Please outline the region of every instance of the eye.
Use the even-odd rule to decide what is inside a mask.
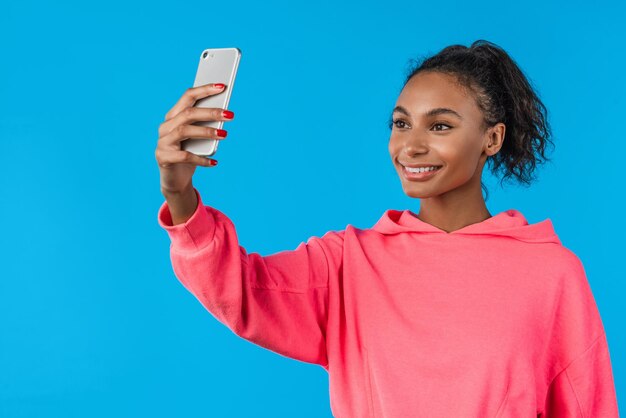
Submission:
[[[395,119],[390,122],[389,123],[389,129],[393,129],[394,126],[401,129],[406,127],[407,125],[405,121],[401,119]],[[436,123],[432,126],[434,127],[439,126],[444,126],[448,128],[449,129],[435,129],[435,131],[443,131],[448,130],[452,128],[450,125],[443,123]],[[400,123],[403,125],[398,125],[396,124]]]
[[[389,122],[389,129],[393,129],[394,126],[398,128],[402,128],[405,126],[399,126],[395,124],[400,123],[406,125],[405,121],[404,121],[400,119],[394,119],[393,121]]]
[[[447,130],[451,129],[451,126],[448,125],[443,123],[436,123],[432,126],[446,126],[450,129],[445,129]]]

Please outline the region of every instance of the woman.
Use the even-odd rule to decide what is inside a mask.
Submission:
[[[219,138],[213,130],[188,124],[200,120],[225,120],[218,109],[189,108],[200,98],[221,91],[211,85],[189,89],[167,115],[161,126],[156,155],[161,172],[161,188],[166,200],[159,210],[158,221],[171,237],[171,260],[177,278],[217,319],[240,337],[287,357],[320,365],[329,373],[331,408],[336,417],[618,417],[617,405],[606,334],[580,259],[561,244],[549,219],[530,225],[519,211],[511,209],[492,215],[488,210],[481,192],[483,166],[490,161],[492,170],[528,185],[537,162],[541,162],[550,132],[545,108],[518,67],[502,48],[481,39],[468,47],[455,44],[418,64],[408,76],[392,114],[389,152],[406,194],[420,200],[420,213],[388,209],[372,228],[358,229],[351,225],[308,240],[292,250],[265,256],[247,252],[238,242],[234,225],[224,213],[204,204],[190,180],[197,165],[208,165],[207,160],[180,150],[179,142],[187,138]]]

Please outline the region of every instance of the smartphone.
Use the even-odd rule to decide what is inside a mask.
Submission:
[[[202,51],[199,62],[193,87],[199,86],[211,83],[224,83],[226,86],[222,92],[198,100],[193,106],[207,108],[219,108],[228,109],[228,106],[235,80],[242,51],[238,48],[213,48]],[[215,154],[218,147],[219,140],[215,139],[203,139],[189,138],[181,142],[181,149],[198,155],[207,157]],[[198,121],[190,124],[222,129],[224,121]]]

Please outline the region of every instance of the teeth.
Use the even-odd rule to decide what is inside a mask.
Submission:
[[[430,167],[418,168],[405,167],[405,169],[409,172],[416,173],[420,173],[428,171],[432,171],[437,169],[437,167],[433,166]]]

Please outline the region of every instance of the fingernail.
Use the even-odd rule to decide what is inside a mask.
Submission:
[[[214,86],[216,88],[221,89],[225,87],[225,84],[221,83],[215,83]]]
[[[222,137],[226,137],[227,133],[227,131],[226,130],[218,129],[217,128],[217,132],[216,130],[218,136]]]
[[[231,111],[225,110],[221,113],[223,113],[223,116],[229,119],[232,119],[234,117],[234,113]]]
[[[218,164],[217,160],[210,160],[210,163],[208,163],[212,166],[216,166]]]

